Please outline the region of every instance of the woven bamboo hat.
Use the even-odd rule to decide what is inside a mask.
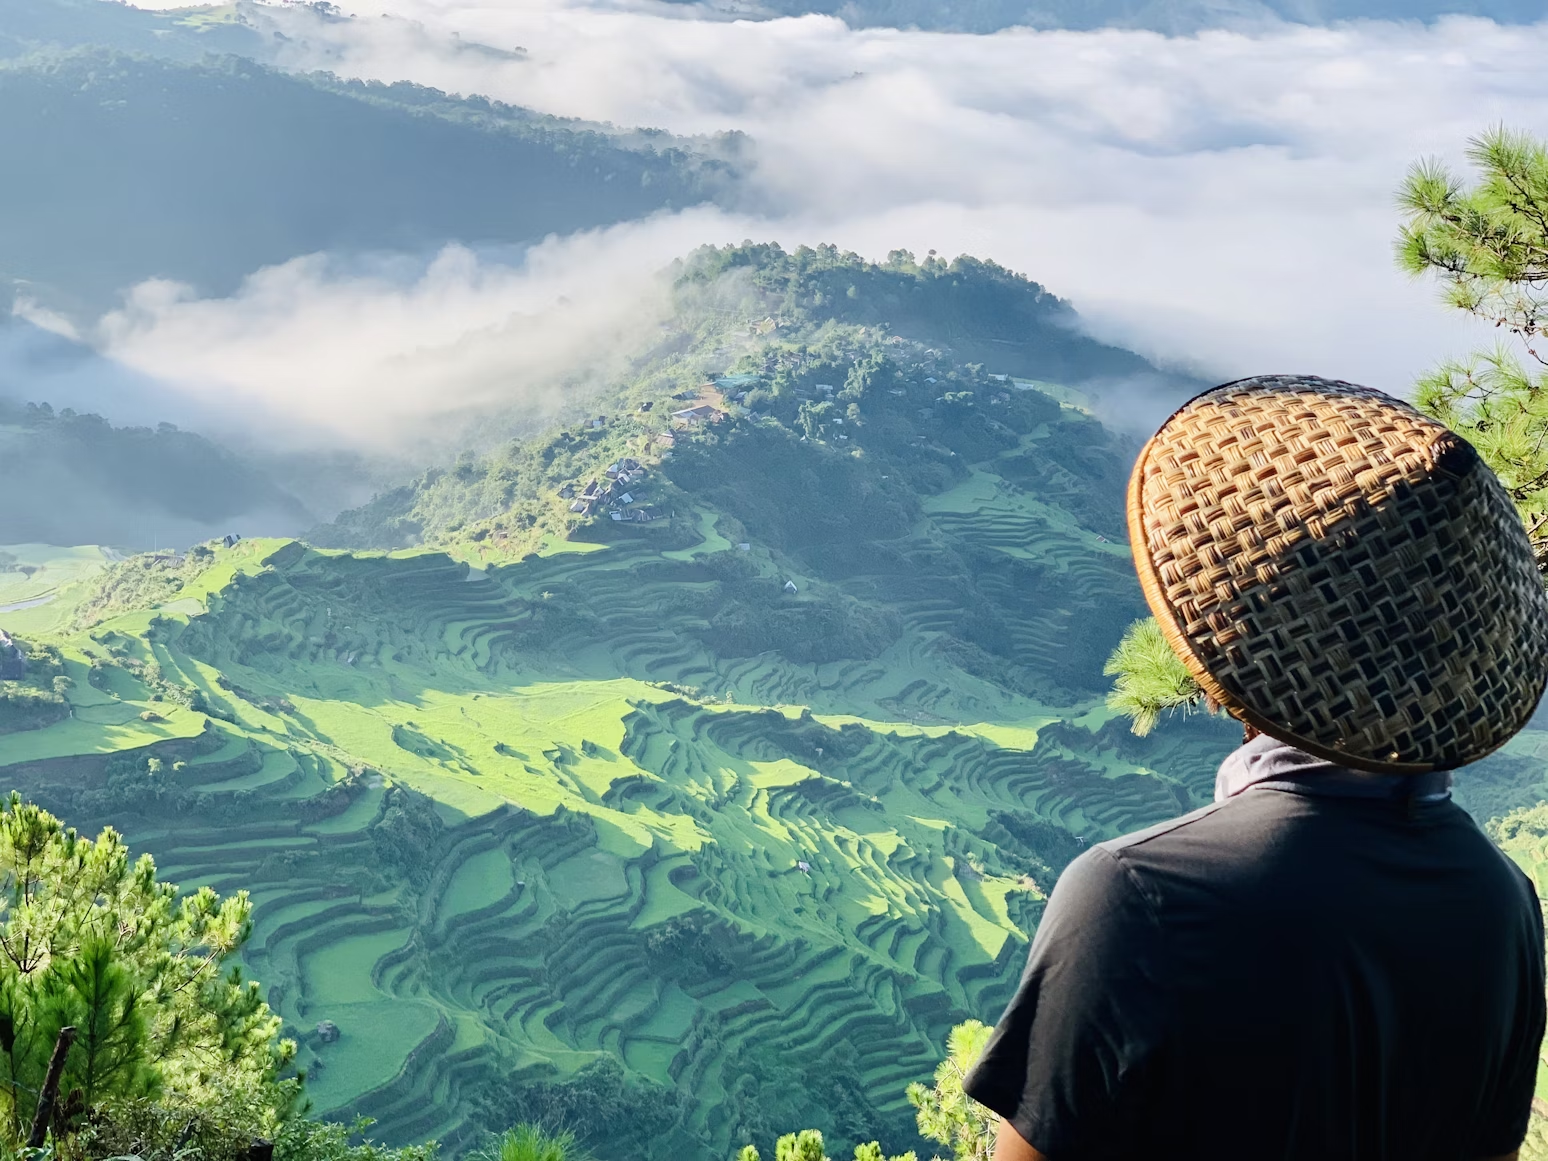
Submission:
[[[1243,722],[1309,753],[1363,770],[1415,773],[1461,766],[1494,751],[1530,718],[1548,679],[1548,603],[1521,520],[1499,481],[1464,439],[1397,399],[1353,384],[1299,376],[1267,376],[1225,384],[1186,403],[1142,449],[1131,478],[1127,506],[1130,535],[1141,585],[1167,639],[1206,693]]]

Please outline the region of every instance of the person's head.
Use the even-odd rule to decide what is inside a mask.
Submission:
[[[1526,724],[1548,680],[1548,602],[1521,519],[1499,481],[1464,439],[1400,401],[1369,388],[1304,376],[1266,376],[1227,384],[1194,398],[1173,414],[1139,454],[1127,500],[1130,537],[1143,591],[1168,641],[1208,696],[1249,726],[1316,755],[1360,769],[1417,773],[1466,765],[1497,748]]]

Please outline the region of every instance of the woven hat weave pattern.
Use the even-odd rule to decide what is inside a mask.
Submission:
[[[1499,482],[1466,441],[1397,399],[1353,384],[1299,376],[1268,376],[1227,384],[1186,403],[1143,448],[1131,478],[1128,501],[1130,535],[1142,587],[1165,635],[1206,693],[1253,727],[1304,750],[1358,769],[1415,773],[1464,765],[1496,749],[1526,724],[1548,680],[1548,603],[1520,517]]]

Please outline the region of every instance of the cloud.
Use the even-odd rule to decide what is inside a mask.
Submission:
[[[202,299],[180,284],[151,280],[132,289],[123,307],[100,319],[91,338],[118,365],[147,376],[221,430],[239,422],[245,434],[282,446],[338,444],[370,450],[434,454],[451,441],[469,438],[468,421],[498,412],[511,424],[552,412],[622,368],[621,360],[655,334],[669,303],[659,270],[704,234],[698,215],[689,212],[543,242],[516,258],[483,256],[462,245],[449,245],[427,261],[397,256],[352,261],[314,254],[255,272],[231,298]]]
[[[282,65],[478,93],[560,115],[695,134],[744,129],[757,143],[743,212],[696,211],[542,247],[539,266],[507,270],[453,250],[408,287],[331,272],[325,259],[307,259],[256,276],[236,299],[204,304],[149,286],[103,328],[109,350],[144,371],[215,383],[251,401],[278,401],[346,431],[369,400],[382,433],[421,411],[444,377],[457,384],[444,401],[470,408],[524,381],[520,355],[548,329],[532,313],[564,285],[608,327],[669,247],[752,236],[793,244],[829,241],[878,257],[896,246],[994,257],[1073,299],[1096,333],[1215,378],[1278,370],[1320,372],[1401,391],[1423,367],[1479,337],[1391,266],[1395,188],[1412,160],[1435,153],[1456,161],[1467,137],[1498,121],[1548,134],[1548,89],[1540,82],[1548,25],[1506,28],[1460,17],[1429,26],[1379,22],[1168,38],[1149,32],[1004,32],[987,37],[848,27],[826,16],[758,22],[697,19],[689,6],[543,0],[373,0],[368,16],[330,21],[303,7],[245,9],[287,37],[277,55]],[[549,370],[586,346],[587,323],[536,349]],[[196,354],[203,341],[223,357]]]

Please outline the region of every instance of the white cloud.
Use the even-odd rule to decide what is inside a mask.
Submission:
[[[235,300],[200,305],[148,287],[106,330],[113,350],[139,367],[200,379],[240,351],[242,370],[220,372],[226,389],[303,408],[321,391],[338,395],[347,411],[383,390],[385,419],[413,415],[449,368],[457,407],[500,396],[520,359],[506,315],[532,308],[524,286],[549,286],[573,262],[576,301],[647,284],[645,265],[698,242],[770,236],[789,244],[830,240],[876,257],[897,246],[994,257],[1071,298],[1099,333],[1218,377],[1274,370],[1322,372],[1401,391],[1419,370],[1477,336],[1391,267],[1395,188],[1412,160],[1431,153],[1457,159],[1466,137],[1498,121],[1548,134],[1547,25],[1506,29],[1485,21],[1453,19],[1431,26],[1374,22],[1320,29],[1286,26],[1251,35],[1218,31],[1176,40],[1145,32],[945,34],[850,28],[823,16],[763,22],[700,20],[678,5],[584,3],[566,0],[373,0],[369,16],[328,22],[303,9],[258,10],[288,34],[283,64],[483,94],[557,114],[698,134],[741,128],[758,142],[747,213],[737,216],[701,211],[549,245],[541,278],[454,258],[407,289],[332,275],[318,259],[258,275]]]
[[[133,289],[122,308],[99,321],[93,342],[117,362],[154,378],[217,427],[238,419],[247,434],[282,443],[338,442],[363,448],[428,450],[467,433],[459,426],[477,415],[502,412],[512,421],[547,412],[620,368],[619,359],[654,334],[668,303],[656,271],[703,235],[699,214],[687,213],[548,241],[529,250],[520,262],[495,261],[453,244],[424,264],[396,258],[347,268],[321,254],[255,272],[230,298],[198,299],[178,283],[146,282]]]

